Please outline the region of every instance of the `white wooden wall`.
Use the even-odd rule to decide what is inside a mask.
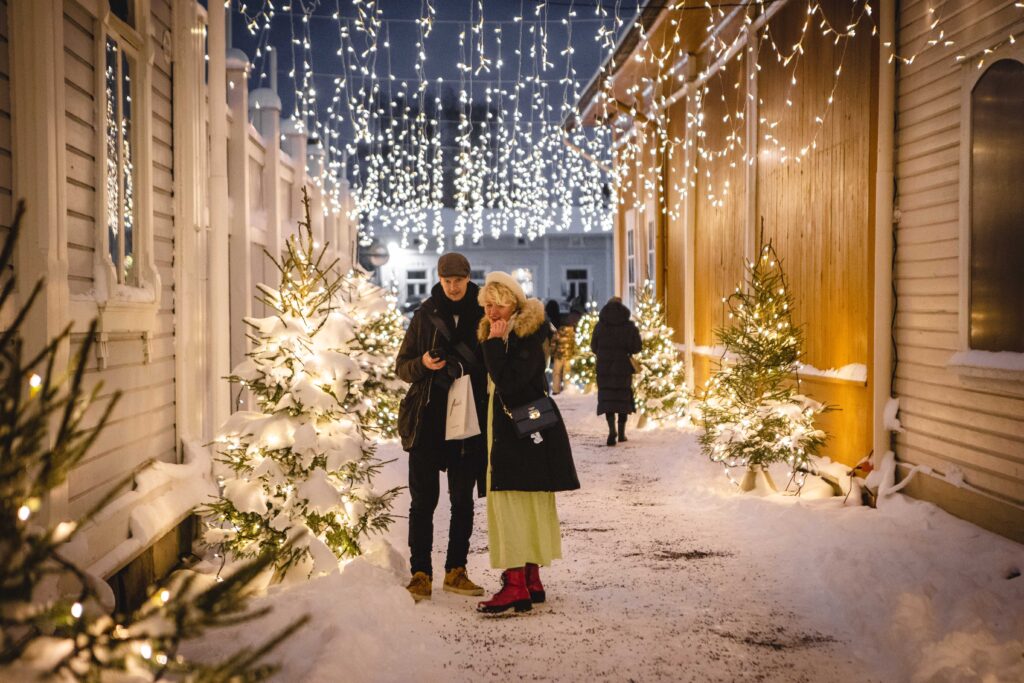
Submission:
[[[894,391],[901,401],[900,417],[905,431],[897,436],[897,457],[904,463],[931,466],[941,476],[959,468],[969,485],[1007,501],[1024,505],[1024,381],[990,380],[967,376],[948,364],[955,352],[963,350],[960,331],[961,302],[960,259],[967,247],[961,239],[959,192],[964,173],[961,163],[961,127],[969,124],[961,107],[964,78],[976,65],[958,66],[953,59],[958,54],[974,55],[1005,40],[1021,13],[1010,0],[954,0],[940,4],[942,27],[956,47],[924,51],[912,64],[899,66],[897,87],[896,202],[900,215],[895,234],[897,249],[894,273],[897,298],[895,330],[898,358]],[[920,51],[933,33],[928,26],[936,17],[928,12],[935,3],[922,0],[900,3],[898,53],[908,55]]]
[[[207,342],[227,326],[217,312],[265,314],[252,298],[258,282],[277,284],[277,271],[263,254],[264,247],[276,253],[298,218],[302,184],[309,184],[317,205],[325,203],[305,174],[306,134],[285,134],[285,145],[298,159],[281,152],[280,111],[261,114],[262,132],[249,123],[244,71],[232,73],[229,58],[227,73],[242,86],[227,98],[228,168],[241,171],[245,183],[230,183],[231,197],[211,197],[207,190],[185,191],[185,185],[207,186],[214,129],[209,124],[210,85],[204,82],[185,88],[173,78],[198,78],[202,37],[177,40],[174,27],[187,27],[181,35],[203,30],[205,11],[193,0],[147,0],[151,53],[149,142],[135,152],[139,166],[149,152],[146,177],[151,187],[153,260],[160,279],[160,302],[148,340],[139,332],[109,332],[102,359],[94,346],[88,361],[86,389],[103,384],[99,410],[117,390],[123,394],[105,431],[56,497],[53,508],[58,515],[78,518],[146,461],[182,462],[183,441],[209,442],[217,426],[211,398],[227,370],[209,357],[182,363],[175,349],[184,347],[187,356],[213,355],[217,348]],[[103,103],[100,35],[104,0],[15,0],[24,25],[53,34],[56,63],[22,62],[26,86],[35,73],[53,74],[59,91],[47,95],[63,115],[42,124],[37,102],[12,103],[8,34],[9,0],[0,0],[0,231],[6,231],[11,221],[13,188],[31,195],[32,177],[22,169],[20,185],[12,183],[13,167],[27,160],[16,155],[36,140],[12,144],[11,112],[21,112],[20,129],[30,136],[52,124],[52,156],[29,162],[26,169],[57,177],[55,206],[60,210],[53,221],[33,222],[29,230],[43,230],[54,243],[50,259],[66,260],[67,274],[48,272],[50,282],[64,293],[45,303],[45,329],[29,330],[29,339],[43,338],[70,322],[75,324],[69,352],[81,351],[88,319],[83,301],[95,311],[97,234],[103,178],[98,162],[106,140],[99,113]],[[78,559],[109,576],[156,539],[130,539],[132,511],[167,493],[166,485],[127,493],[84,534],[88,547]],[[231,240],[242,240],[229,254],[230,262],[214,263],[207,236],[219,229],[211,220],[211,201],[228,202]],[[350,253],[351,235],[342,216],[333,214],[316,220],[319,239],[328,238],[342,255]],[[230,269],[247,271],[247,278],[214,292],[212,274]],[[244,326],[232,324],[234,359],[245,352]],[[39,36],[18,34],[12,43],[25,51]],[[175,109],[175,94],[197,102]],[[188,130],[188,153],[175,149]],[[26,233],[22,241],[46,243]],[[175,282],[187,272],[193,283]],[[210,57],[211,69],[226,62]],[[148,212],[140,208],[140,221],[148,220]]]
[[[91,451],[69,477],[68,512],[74,518],[84,513],[134,470],[148,460],[174,462],[178,461],[174,381],[174,231],[171,93],[171,67],[159,52],[153,62],[152,95],[152,123],[153,245],[163,291],[147,359],[141,335],[132,333],[110,334],[107,365],[102,368],[95,352],[90,356],[86,384],[88,389],[102,382],[102,405],[118,390],[123,393],[108,426]],[[94,6],[82,5],[75,0],[64,0],[64,93],[65,99],[68,283],[72,295],[86,295],[95,287],[93,263],[98,183],[96,157],[105,137],[97,120],[97,79],[95,70],[97,23]],[[90,560],[104,553],[127,535],[127,516],[113,517],[90,533]],[[171,28],[171,0],[151,0],[150,32],[157,45]],[[84,338],[79,333],[72,337],[72,352],[77,354]]]

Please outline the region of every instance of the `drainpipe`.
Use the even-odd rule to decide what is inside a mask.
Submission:
[[[228,178],[227,167],[227,131],[226,15],[231,9],[221,8],[214,4],[209,13],[209,102],[210,134],[209,221],[209,310],[210,314],[208,391],[211,398],[209,427],[215,432],[230,414],[230,387],[223,378],[230,373],[230,318],[228,293],[230,288],[228,252],[229,248]]]
[[[892,394],[892,326],[893,306],[894,184],[895,75],[895,60],[889,60],[885,53],[895,45],[896,21],[895,3],[885,2],[879,4],[880,15],[878,101],[878,109],[875,192],[876,198],[874,248],[874,326],[872,369],[873,398],[872,402],[873,458],[876,465],[880,464],[886,452],[891,450],[891,435],[884,422],[885,407]]]

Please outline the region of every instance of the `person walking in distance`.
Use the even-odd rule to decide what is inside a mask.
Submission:
[[[598,390],[597,413],[606,415],[609,432],[606,445],[613,446],[627,440],[625,430],[627,416],[635,411],[635,401],[632,386],[633,364],[631,356],[641,350],[641,339],[637,327],[630,319],[630,312],[619,297],[612,297],[601,310],[591,338],[591,347],[595,356],[596,380]]]
[[[460,440],[445,440],[448,391],[454,380],[464,373],[469,374],[479,418],[485,409],[486,373],[476,332],[484,311],[478,302],[479,287],[470,281],[470,264],[463,254],[452,252],[440,256],[437,268],[440,281],[432,289],[430,297],[417,309],[404,338],[396,362],[396,374],[411,385],[400,405],[398,423],[403,449],[409,453],[409,490],[411,498],[409,517],[409,536],[411,579],[407,589],[416,601],[431,598],[432,582],[433,518],[440,494],[440,472],[446,472],[451,510],[443,590],[464,595],[482,595],[484,590],[469,579],[466,568],[474,514],[473,486],[483,494],[486,459],[482,435]]]
[[[510,275],[501,271],[489,273],[479,299],[486,312],[478,330],[488,375],[488,402],[485,414],[488,455],[487,484],[488,535],[491,567],[503,569],[501,589],[489,600],[477,604],[480,612],[526,611],[546,600],[546,592],[540,578],[540,568],[561,557],[560,527],[555,502],[555,492],[579,489],[580,485],[572,457],[569,438],[556,406],[551,401],[551,413],[558,418],[544,428],[524,434],[513,415],[524,412],[531,420],[540,418],[538,401],[547,405],[543,340],[546,335],[544,307],[538,299],[527,299],[519,283]]]

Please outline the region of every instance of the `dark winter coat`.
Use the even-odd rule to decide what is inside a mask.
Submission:
[[[591,347],[595,355],[596,379],[598,391],[597,414],[635,412],[635,403],[632,386],[633,368],[629,357],[641,350],[641,339],[637,327],[630,319],[630,310],[619,301],[611,301],[601,310],[591,338]]]
[[[461,374],[459,361],[470,375],[482,433],[486,427],[486,371],[476,332],[484,312],[478,301],[479,287],[470,281],[465,296],[458,302],[452,302],[444,293],[440,283],[435,285],[430,296],[416,311],[407,331],[396,360],[396,374],[411,385],[399,408],[398,427],[404,450],[417,452],[418,456],[433,458],[438,469],[445,470],[452,457],[473,457],[477,462],[479,489],[483,490],[486,467],[486,454],[483,436],[454,441],[445,441],[445,425],[448,391],[453,380]],[[422,355],[432,349],[443,349],[447,363],[444,369],[429,371],[422,363]],[[456,349],[456,341],[462,341],[473,357],[466,360]],[[452,341],[447,341],[436,325],[437,318],[443,321],[452,337]],[[454,315],[460,316],[457,325]]]
[[[539,300],[531,299],[512,321],[512,328],[507,339],[488,339],[491,321],[485,317],[480,323],[479,334],[488,373],[495,386],[492,429],[493,439],[490,456],[491,470],[491,490],[552,491],[576,490],[580,487],[565,426],[561,419],[557,425],[541,432],[543,439],[538,445],[531,437],[518,438],[511,418],[504,412],[546,395],[545,360],[542,345],[546,334],[544,309]]]

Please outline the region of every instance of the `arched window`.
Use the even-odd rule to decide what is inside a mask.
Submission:
[[[1021,179],[1024,174],[1024,63],[1013,59],[1003,59],[993,63],[976,82],[970,94],[970,181],[969,346],[976,350],[1024,352],[1024,190]]]

